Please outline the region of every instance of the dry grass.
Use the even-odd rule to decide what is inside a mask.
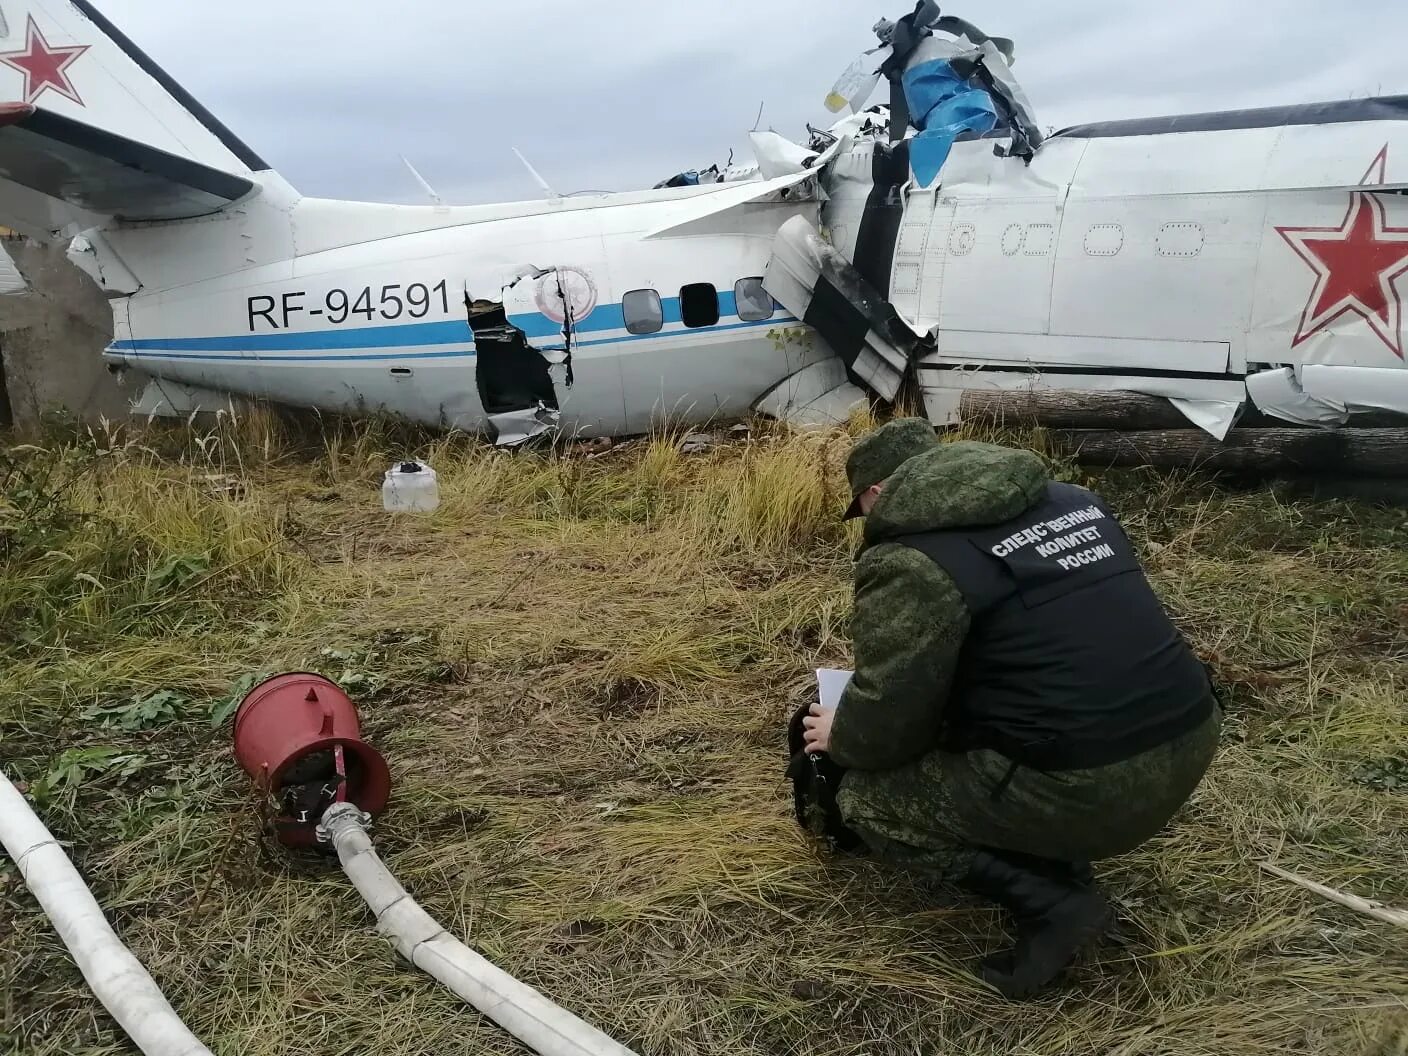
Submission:
[[[195,1031],[220,1055],[518,1053],[515,1043],[390,953],[336,869],[283,857],[262,846],[224,728],[209,720],[242,675],[311,666],[343,681],[360,699],[369,736],[391,760],[397,789],[377,838],[390,865],[430,910],[499,964],[645,1054],[1100,1054],[1106,1056],[1402,1055],[1408,1048],[1408,962],[1402,933],[1322,902],[1257,870],[1261,857],[1365,896],[1408,906],[1408,742],[1403,661],[1408,654],[1408,536],[1398,516],[1344,503],[1289,504],[1268,493],[1222,493],[1197,480],[1135,475],[1096,482],[1122,512],[1180,622],[1234,690],[1227,741],[1213,773],[1174,828],[1103,874],[1123,913],[1122,937],[1080,966],[1067,987],[1030,1006],[1008,1006],[971,979],[964,966],[1003,939],[999,915],[925,879],[819,855],[796,832],[782,775],[782,723],[818,665],[846,665],[850,536],[836,523],[845,435],[758,433],[752,442],[687,457],[663,434],[594,459],[492,452],[458,438],[420,439],[385,428],[325,426],[312,446],[272,418],[202,432],[167,430],[14,454],[0,516],[0,761],[32,790],[113,920]],[[0,865],[0,1051],[37,1056],[105,1056],[129,1052],[7,862]],[[391,519],[379,508],[379,470],[414,447],[442,471],[444,507],[429,518]],[[74,520],[37,539],[13,511],[32,509],[39,466]],[[159,715],[133,708],[163,690]]]

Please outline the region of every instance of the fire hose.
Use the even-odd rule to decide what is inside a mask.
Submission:
[[[380,860],[365,829],[370,818],[351,803],[338,803],[326,811],[320,828],[336,849],[342,868],[377,918],[378,930],[393,940],[399,955],[437,980],[537,1052],[549,1056],[636,1056],[632,1051],[506,973],[450,935],[416,903]]]
[[[416,903],[380,860],[367,833],[372,813],[385,805],[390,789],[389,772],[379,754],[362,740],[355,708],[338,686],[316,675],[294,674],[271,679],[252,690],[235,715],[236,756],[264,793],[281,796],[286,813],[274,822],[281,841],[290,847],[332,846],[343,870],[376,917],[378,930],[393,940],[398,953],[543,1056],[637,1056],[630,1050],[500,969],[448,933]],[[0,771],[0,840],[73,956],[91,989],[145,1056],[213,1056],[186,1027],[145,969],[115,934],[73,864],[12,783]]]
[[[213,1056],[187,1028],[142,965],[115,934],[69,858],[8,778],[0,771],[0,841],[17,866],[24,881],[39,902],[73,956],[90,988],[126,1033],[146,1056]]]

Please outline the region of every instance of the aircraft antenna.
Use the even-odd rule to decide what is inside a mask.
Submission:
[[[436,206],[445,206],[443,199],[405,156],[401,155],[401,159],[407,168]]]
[[[560,199],[561,197],[545,180],[516,147],[510,147],[535,181],[550,199]]]

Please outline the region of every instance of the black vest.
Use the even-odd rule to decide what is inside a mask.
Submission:
[[[898,539],[934,560],[958,586],[973,617],[951,693],[945,741],[956,750],[991,748],[1022,764],[1044,770],[1082,769],[1107,765],[1135,756],[1197,727],[1211,715],[1214,700],[1208,673],[1167,615],[1143,573],[1128,538],[1102,500],[1086,489],[1053,481],[1038,504],[1004,525],[975,529],[932,532]]]

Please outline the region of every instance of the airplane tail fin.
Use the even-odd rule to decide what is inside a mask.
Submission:
[[[210,214],[251,193],[259,185],[251,176],[270,167],[174,81],[87,0],[0,0],[0,223],[35,237],[52,237],[99,225],[109,218],[128,220],[171,220]]]

